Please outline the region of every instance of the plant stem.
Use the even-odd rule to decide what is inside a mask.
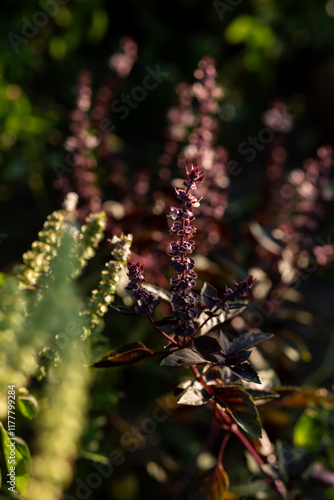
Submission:
[[[229,431],[228,433],[226,433],[222,442],[219,452],[217,460],[217,463],[222,463],[223,459],[223,455],[228,441],[229,441],[231,434]]]
[[[267,464],[260,456],[244,434],[241,431],[238,426],[223,408],[218,408],[219,413],[228,426],[231,432],[235,434],[251,454],[259,466],[260,469],[263,473],[263,466]],[[284,485],[282,481],[278,479],[274,479],[270,477],[266,477],[265,479],[268,484],[275,492],[280,500],[287,500],[287,493]],[[191,364],[191,368],[197,379],[205,388],[210,394],[214,395],[218,400],[220,399],[218,395],[215,395],[213,388],[207,385],[202,376],[199,372],[196,366],[192,365]],[[224,448],[226,443],[225,444],[223,440]]]
[[[162,330],[155,324],[154,320],[151,315],[147,310],[147,316],[151,324],[154,328],[157,331],[161,334],[168,340],[172,343],[176,345],[179,345],[177,341],[176,340],[172,338]]]

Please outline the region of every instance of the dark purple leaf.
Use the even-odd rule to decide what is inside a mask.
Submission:
[[[194,346],[198,351],[208,353],[219,352],[221,351],[221,347],[217,340],[207,335],[199,337],[198,337],[194,339]]]
[[[98,361],[90,366],[95,367],[114,367],[132,363],[137,362],[141,360],[155,355],[157,353],[155,351],[148,348],[140,342],[135,342],[123,346],[117,349],[110,351],[105,355]]]
[[[251,389],[247,387],[247,391],[250,395],[252,398],[254,400],[271,399],[280,397],[277,393],[269,390],[259,389]]]
[[[216,304],[216,300],[218,300],[217,294],[217,290],[211,285],[205,282],[201,290],[201,298],[204,304],[208,309],[212,309]]]
[[[162,360],[161,365],[170,366],[186,366],[205,363],[207,362],[200,354],[188,348],[184,348],[167,356],[167,357]]]
[[[229,352],[230,348],[230,342],[225,334],[222,331],[220,332],[219,343],[224,353],[226,354]]]
[[[235,351],[242,351],[250,348],[255,346],[261,342],[270,338],[274,335],[270,334],[264,333],[247,333],[238,337],[231,342],[231,346],[230,347]]]
[[[227,386],[220,388],[215,388],[216,399],[219,405],[226,409],[240,427],[249,434],[255,437],[261,437],[262,433],[262,425],[254,402],[246,390],[238,386]]]
[[[230,366],[228,365],[231,371],[239,377],[250,382],[260,384],[261,382],[255,370],[247,363],[243,363],[238,366]]]
[[[176,318],[171,316],[169,316],[157,321],[155,321],[155,325],[158,326],[163,326],[171,324],[176,322]]]
[[[119,312],[126,315],[136,315],[137,313],[129,308],[125,306],[119,305],[110,305],[110,307],[118,312]]]

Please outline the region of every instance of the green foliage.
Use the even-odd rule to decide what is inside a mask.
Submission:
[[[88,365],[90,345],[87,340],[91,327],[97,339],[97,323],[100,333],[103,328],[103,317],[114,298],[119,277],[130,253],[131,236],[114,238],[113,260],[107,264],[107,271],[102,271],[102,278],[99,288],[87,300],[87,306],[79,296],[75,280],[89,260],[94,256],[96,247],[101,240],[105,223],[105,213],[89,215],[80,231],[76,226],[74,213],[75,205],[68,199],[63,210],[54,212],[47,220],[39,234],[39,240],[32,244],[32,250],[24,255],[22,264],[17,270],[19,280],[15,277],[6,277],[1,289],[2,307],[0,327],[1,361],[0,381],[2,394],[6,394],[9,385],[16,388],[16,409],[26,423],[16,417],[15,423],[18,429],[29,424],[34,433],[33,452],[31,459],[28,445],[20,438],[15,436],[15,453],[16,487],[27,500],[46,500],[62,498],[62,493],[72,480],[74,462],[80,451],[80,439],[85,426],[90,403],[89,392],[92,381],[92,372]],[[3,465],[9,464],[9,435],[1,423]],[[34,377],[42,381],[39,389],[30,394],[27,388],[34,383]],[[97,322],[93,314],[94,307],[98,308]]]
[[[20,395],[17,400],[17,407],[23,416],[31,420],[35,417],[38,409],[38,404],[36,398],[30,394],[26,394],[24,395]]]
[[[18,491],[26,496],[26,491],[29,479],[30,452],[28,447],[24,440],[16,436],[14,438],[10,438],[7,431],[4,428],[2,423],[0,421],[0,427],[2,450],[3,455],[7,466],[7,470],[4,475],[7,479],[9,473],[11,475],[14,467],[15,473],[15,485]]]
[[[321,455],[324,454],[329,467],[332,471],[334,467],[334,406],[328,405],[315,406],[311,406],[304,411],[299,418],[294,428],[293,434],[294,440],[294,445],[297,447],[303,448],[309,452],[317,452]]]

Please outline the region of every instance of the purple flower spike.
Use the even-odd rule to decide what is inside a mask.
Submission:
[[[144,288],[141,287],[141,284],[145,282],[145,278],[143,274],[143,266],[138,263],[128,262],[128,272],[129,282],[126,289],[131,291],[132,296],[138,301],[138,305],[135,309],[138,314],[144,315],[148,314],[151,316],[154,314],[157,303],[156,299],[153,294]]]
[[[174,222],[171,228],[170,232],[178,237],[178,240],[171,244],[171,249],[172,261],[171,265],[178,274],[171,279],[172,303],[172,314],[176,320],[174,327],[174,332],[176,336],[186,337],[192,335],[197,327],[196,319],[198,312],[196,306],[197,295],[190,289],[196,285],[196,279],[197,275],[194,271],[194,260],[189,256],[193,251],[194,247],[194,243],[191,239],[195,233],[196,228],[190,224],[194,218],[193,209],[199,206],[199,200],[189,191],[197,189],[197,184],[203,180],[203,171],[198,167],[192,166],[186,169],[187,178],[184,183],[186,190],[182,189],[175,189],[176,197],[179,202],[179,207],[171,207],[171,216]]]

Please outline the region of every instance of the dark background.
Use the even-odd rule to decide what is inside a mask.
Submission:
[[[109,73],[108,58],[118,49],[121,36],[132,36],[138,42],[138,60],[120,92],[129,90],[142,81],[146,66],[159,66],[170,75],[122,122],[118,121],[116,133],[125,145],[121,153],[132,171],[148,167],[153,173],[163,148],[163,133],[168,109],[176,102],[175,85],[183,81],[192,81],[194,69],[202,56],[209,55],[215,58],[219,75],[218,81],[226,90],[226,100],[234,109],[234,118],[222,122],[220,143],[228,148],[232,158],[237,158],[237,146],[250,135],[255,135],[262,126],[262,114],[277,97],[286,101],[290,113],[295,116],[295,126],[288,140],[290,165],[295,168],[307,157],[314,156],[319,146],[333,143],[334,71],[333,3],[320,1],[245,1],[227,11],[205,1],[173,1],[169,2],[137,1],[112,2],[68,1],[59,9],[57,15],[49,18],[45,26],[37,29],[37,34],[19,45],[15,54],[8,38],[9,32],[23,37],[22,29],[41,9],[37,2],[6,2],[2,4],[0,49],[1,53],[0,164],[1,233],[9,235],[2,239],[2,268],[8,269],[31,244],[48,213],[60,206],[62,196],[54,188],[55,175],[51,165],[54,160],[63,162],[65,157],[64,142],[69,132],[69,111],[74,107],[75,97],[74,92],[80,70],[87,69],[92,73],[94,89],[98,88]],[[112,192],[105,191],[105,200],[112,198]]]

